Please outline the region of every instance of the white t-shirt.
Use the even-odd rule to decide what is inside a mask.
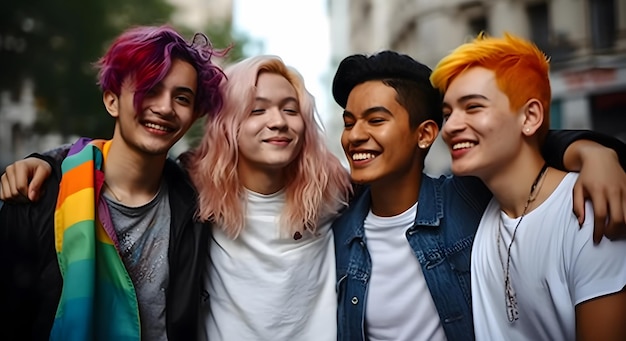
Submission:
[[[214,228],[210,248],[210,260],[208,268],[204,273],[203,280],[208,289],[209,299],[201,305],[201,338],[214,341],[265,340],[336,340],[337,297],[335,290],[335,258],[332,232],[330,228],[330,220],[319,227],[316,237],[306,231],[299,240],[282,234],[278,222],[286,198],[283,191],[270,195],[263,195],[248,191],[246,226],[240,235],[234,241],[225,235],[221,229]]]
[[[502,211],[496,200],[492,199],[483,216],[473,245],[471,267],[474,324],[477,340],[575,340],[575,306],[587,300],[620,291],[626,285],[626,263],[623,258],[626,253],[626,241],[610,241],[605,238],[599,245],[593,245],[593,211],[589,201],[585,208],[585,221],[581,229],[573,212],[572,189],[578,175],[570,172],[562,181],[552,194],[538,207],[526,215],[518,228],[511,251],[510,276],[513,289],[516,293],[519,315],[519,319],[511,323],[508,319],[505,302],[504,273],[498,253],[496,240],[499,226],[502,220],[502,239],[500,243],[500,250],[505,267],[507,256],[506,248],[510,243],[514,228],[519,220],[510,218]]]
[[[414,225],[417,209],[417,203],[408,210],[396,216],[390,217],[382,217],[374,215],[371,211],[366,218],[364,224],[366,241],[372,264],[372,271],[367,291],[366,310],[367,336],[370,341],[383,340],[442,340],[446,339],[435,305],[427,285],[420,265],[405,235],[407,230]]]

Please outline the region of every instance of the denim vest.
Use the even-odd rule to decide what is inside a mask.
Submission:
[[[474,340],[471,305],[470,264],[471,248],[474,236],[482,215],[491,197],[490,193],[480,180],[472,177],[462,177],[442,176],[436,179],[423,174],[417,213],[414,226],[406,231],[406,238],[421,266],[427,284],[432,296],[444,330],[448,340]],[[369,279],[372,267],[365,237],[364,221],[370,210],[370,190],[366,187],[356,195],[351,204],[333,224],[335,238],[338,305],[338,340],[366,340],[365,309]]]

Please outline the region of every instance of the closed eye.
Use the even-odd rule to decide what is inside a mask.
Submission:
[[[471,111],[475,111],[479,110],[484,107],[482,104],[478,104],[474,103],[472,104],[468,104],[466,107],[466,111],[471,112]]]
[[[385,119],[379,118],[374,118],[369,120],[369,123],[374,124],[379,124],[385,122]]]
[[[299,114],[299,111],[295,109],[286,108],[282,110],[291,115],[295,115]]]

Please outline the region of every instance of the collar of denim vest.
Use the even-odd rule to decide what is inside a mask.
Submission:
[[[422,178],[418,203],[417,215],[416,215],[414,228],[439,228],[440,220],[444,217],[443,204],[443,195],[433,179],[422,173]],[[370,210],[371,198],[371,192],[369,186],[362,190],[361,194],[354,198],[349,209],[343,213],[345,216],[341,218],[342,223],[346,224],[349,232],[344,244],[348,245],[356,239],[364,239],[365,234],[364,229],[364,222]]]

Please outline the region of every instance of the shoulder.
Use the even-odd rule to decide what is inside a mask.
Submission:
[[[442,175],[436,178],[425,175],[422,182],[422,187],[420,195],[420,201],[426,200],[431,195],[445,203],[444,205],[454,208],[458,205],[464,205],[481,214],[493,196],[481,180],[475,177],[458,176],[450,175]]]

